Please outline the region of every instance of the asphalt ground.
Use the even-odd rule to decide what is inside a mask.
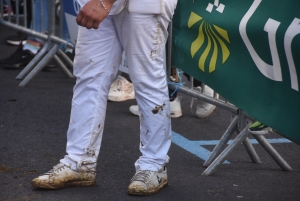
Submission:
[[[66,133],[68,126],[71,106],[72,90],[76,79],[66,78],[64,74],[59,70],[48,72],[42,71],[25,87],[19,87],[20,80],[14,79],[22,70],[7,70],[0,68],[0,201],[26,201],[30,200],[53,201],[135,200],[203,200],[207,201],[232,200],[280,200],[284,201],[289,200],[296,201],[300,200],[300,146],[292,142],[286,142],[283,137],[275,133],[267,135],[268,139],[281,139],[281,143],[272,144],[277,151],[287,162],[293,168],[292,172],[283,171],[259,144],[253,144],[263,164],[253,164],[242,144],[238,146],[227,158],[228,164],[222,164],[212,176],[202,176],[204,160],[202,156],[203,150],[212,151],[214,147],[213,142],[221,137],[230,123],[231,115],[228,111],[218,108],[206,119],[199,119],[192,115],[189,108],[191,98],[183,94],[179,94],[182,98],[181,103],[183,112],[183,116],[177,119],[172,119],[172,128],[174,135],[183,137],[184,141],[180,141],[181,146],[173,143],[169,152],[170,162],[167,166],[168,170],[169,185],[157,194],[150,196],[131,196],[126,193],[129,182],[135,172],[133,164],[139,156],[139,118],[129,113],[128,107],[136,103],[135,99],[122,102],[108,102],[107,113],[103,140],[98,162],[97,173],[97,184],[92,187],[81,187],[56,190],[44,190],[32,188],[30,184],[32,179],[49,170],[65,155]],[[15,51],[16,47],[6,44],[4,40],[7,36],[14,34],[16,31],[0,25],[0,58],[6,57]],[[194,142],[212,145],[195,145]],[[191,145],[188,150],[185,145]]]

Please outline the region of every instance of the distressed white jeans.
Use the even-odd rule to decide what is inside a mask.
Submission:
[[[97,30],[79,27],[78,38],[74,63],[74,74],[77,79],[74,88],[70,121],[67,137],[66,156],[60,161],[72,168],[81,171],[95,171],[103,134],[107,103],[108,93],[112,82],[116,76],[121,59],[122,52],[125,51],[125,55],[128,62],[130,77],[133,83],[135,90],[136,99],[139,106],[140,118],[140,149],[141,155],[137,160],[135,164],[136,169],[158,171],[170,160],[167,154],[171,144],[171,131],[170,108],[167,84],[166,79],[166,74],[163,66],[164,50],[168,34],[167,29],[173,15],[177,0],[166,0],[164,4],[164,13],[158,15],[135,13],[130,13],[127,6],[118,14],[109,16],[102,22]]]

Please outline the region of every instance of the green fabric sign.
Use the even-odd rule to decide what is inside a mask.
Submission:
[[[278,1],[270,0],[179,0],[173,20],[173,64],[192,76],[208,85],[225,98],[252,117],[264,123],[293,141],[300,144],[300,98],[298,77],[300,76],[300,0],[294,0]]]

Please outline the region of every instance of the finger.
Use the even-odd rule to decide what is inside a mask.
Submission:
[[[93,28],[93,22],[94,21],[91,20],[87,21],[87,22],[85,26],[88,30],[89,29]]]
[[[76,21],[79,26],[81,21],[82,20],[83,16],[83,15],[81,11],[80,11],[76,18]]]
[[[94,21],[92,26],[94,29],[98,29],[99,28],[100,22],[98,21]]]
[[[79,25],[85,27],[86,27],[86,25],[88,21],[86,17],[83,17],[80,22]]]

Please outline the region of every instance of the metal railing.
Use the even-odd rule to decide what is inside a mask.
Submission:
[[[34,58],[30,62],[19,74],[15,79],[22,80],[19,86],[25,86],[53,59],[63,72],[68,78],[74,78],[73,74],[68,69],[65,64],[69,66],[73,66],[73,61],[69,59],[59,47],[60,44],[68,44],[68,41],[61,38],[62,34],[62,26],[59,26],[58,30],[56,30],[55,17],[55,1],[40,0],[40,16],[35,12],[36,6],[34,0],[16,0],[14,1],[15,9],[14,13],[8,12],[7,16],[4,16],[4,0],[0,0],[1,4],[0,24],[4,25],[13,29],[20,31],[29,35],[46,41],[43,47]],[[43,19],[47,17],[47,22],[46,33],[35,31],[37,25],[35,22],[37,17],[41,20],[39,25],[43,30]],[[30,17],[27,11],[27,5],[28,1],[31,1],[32,14],[30,28],[28,26],[27,17]],[[7,0],[7,7],[9,11],[12,9],[12,0]],[[41,5],[46,2],[47,6],[47,14],[43,13],[43,10]],[[61,11],[61,19],[63,18],[63,14]],[[20,13],[20,8],[21,7],[21,12]],[[62,62],[61,57],[63,60]]]

